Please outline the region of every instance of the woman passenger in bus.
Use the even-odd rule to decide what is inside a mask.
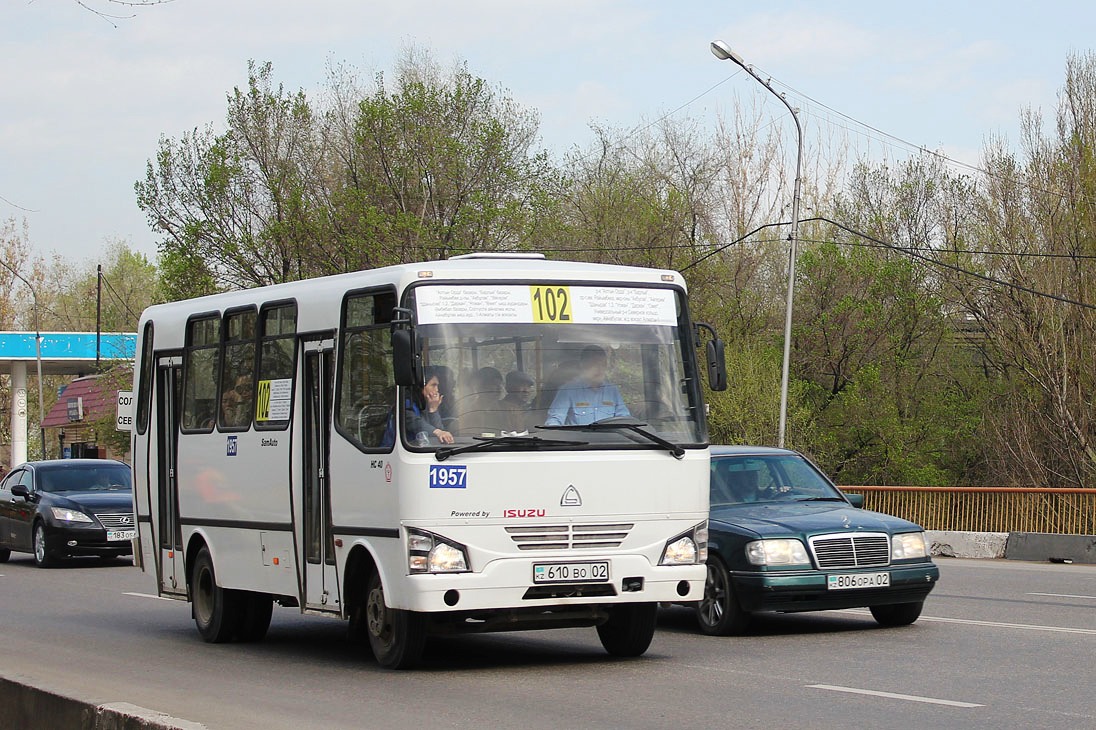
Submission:
[[[253,400],[253,385],[250,373],[242,373],[236,377],[234,387],[226,391],[222,397],[223,425],[231,427],[236,427],[249,425],[253,414],[254,405]]]
[[[405,416],[408,440],[420,446],[429,446],[431,436],[441,443],[451,444],[455,441],[452,433],[444,428],[441,415],[439,412],[444,396],[439,389],[439,379],[438,368],[429,365],[424,371],[425,384],[420,391],[414,393],[405,405]]]

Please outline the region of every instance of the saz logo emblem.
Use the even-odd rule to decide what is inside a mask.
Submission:
[[[561,506],[572,507],[582,506],[582,499],[577,489],[573,485],[569,485],[562,495],[560,503]]]

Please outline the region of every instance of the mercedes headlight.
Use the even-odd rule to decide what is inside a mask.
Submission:
[[[914,559],[928,557],[923,532],[896,534],[891,539],[891,561]]]
[[[809,565],[810,560],[805,547],[799,539],[765,539],[751,542],[746,545],[746,555],[751,564],[763,566],[776,566]]]

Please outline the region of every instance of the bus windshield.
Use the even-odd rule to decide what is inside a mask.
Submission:
[[[692,357],[682,339],[689,326],[679,289],[615,285],[423,284],[413,289],[407,302],[415,311],[426,385],[419,393],[406,388],[403,435],[408,447],[426,449],[491,441],[478,450],[561,448],[663,448],[668,444],[685,446],[706,444],[703,419],[699,415],[700,392]]]

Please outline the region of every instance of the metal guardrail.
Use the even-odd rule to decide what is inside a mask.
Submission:
[[[866,509],[893,515],[915,522],[928,530],[990,532],[1028,532],[1057,534],[1096,535],[1096,489],[1040,489],[1034,488],[843,486],[842,491],[864,495]]]

